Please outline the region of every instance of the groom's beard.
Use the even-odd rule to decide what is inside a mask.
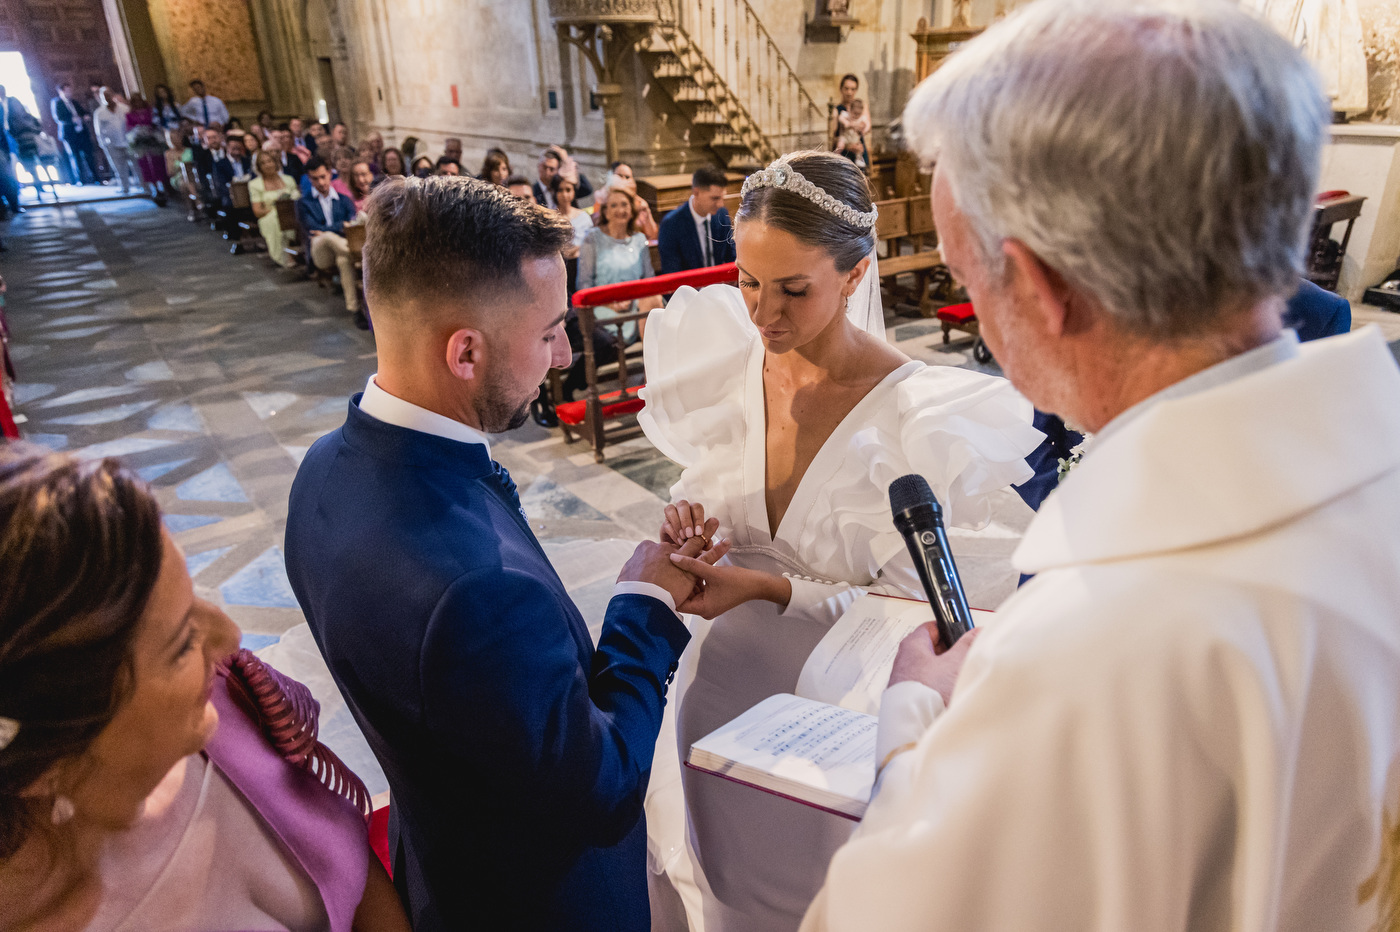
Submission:
[[[530,403],[536,397],[537,389],[532,389],[526,398],[520,399],[518,392],[512,396],[509,374],[504,373],[500,376],[493,374],[488,378],[485,390],[477,406],[477,413],[484,432],[491,433],[503,433],[520,427],[528,420]]]

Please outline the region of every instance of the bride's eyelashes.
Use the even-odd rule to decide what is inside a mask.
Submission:
[[[806,296],[809,291],[805,288],[800,291],[793,291],[783,286],[782,293],[786,296],[792,298],[801,298]],[[740,280],[739,287],[748,290],[757,290],[760,286],[758,282],[754,281],[750,281]]]

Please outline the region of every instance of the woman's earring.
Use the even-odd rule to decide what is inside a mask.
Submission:
[[[62,825],[72,820],[75,814],[75,806],[71,798],[60,794],[55,797],[51,815],[52,824],[56,826]]]

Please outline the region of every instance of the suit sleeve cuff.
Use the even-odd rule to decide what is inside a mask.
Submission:
[[[882,695],[878,723],[876,750],[877,773],[902,753],[913,748],[945,708],[944,700],[939,693],[927,685],[914,681],[903,681],[887,688]]]
[[[662,587],[654,584],[638,581],[618,581],[612,593],[613,597],[630,594],[650,597],[662,602],[668,609],[679,617],[674,599],[670,593]]]

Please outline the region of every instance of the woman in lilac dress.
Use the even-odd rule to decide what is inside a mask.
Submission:
[[[23,443],[0,447],[0,902],[4,928],[86,929],[90,932],[214,932],[286,930],[408,932],[409,926],[385,869],[371,855],[366,826],[368,801],[362,784],[315,738],[316,704],[304,687],[282,678],[238,648],[239,630],[219,608],[195,595],[183,554],[163,525],[159,508],[146,484],[113,459],[87,463]]]
[[[168,174],[166,168],[165,153],[167,148],[165,134],[155,123],[154,110],[139,93],[131,96],[129,103],[130,109],[126,116],[128,148],[136,159],[139,175],[155,202],[162,207],[167,203]]]

